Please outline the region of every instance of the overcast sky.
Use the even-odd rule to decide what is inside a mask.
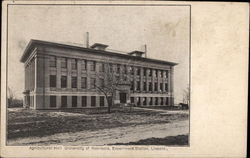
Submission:
[[[8,29],[9,33],[8,40],[8,58],[9,62],[8,69],[8,85],[14,92],[17,97],[21,99],[24,88],[24,65],[20,61],[21,56],[30,39],[35,39],[55,42],[72,43],[77,43],[85,46],[85,33],[89,31],[90,37],[90,45],[94,43],[103,43],[109,45],[110,49],[125,51],[129,52],[135,50],[142,50],[144,44],[147,44],[147,56],[151,58],[169,61],[179,63],[175,68],[174,87],[176,103],[182,100],[183,90],[187,88],[189,81],[189,6],[110,6],[45,6],[31,5],[27,6],[19,5],[11,5],[9,9]]]

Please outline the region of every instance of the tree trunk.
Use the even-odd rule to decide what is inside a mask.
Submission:
[[[106,96],[106,97],[108,104],[108,113],[111,113],[112,100],[111,97]]]

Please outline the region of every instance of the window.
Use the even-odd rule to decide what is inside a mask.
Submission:
[[[164,101],[162,97],[161,100],[161,105],[164,105]]]
[[[158,83],[155,83],[155,88],[154,86],[156,92],[157,90],[158,92]]]
[[[120,73],[120,67],[121,67],[118,63],[117,68],[116,70],[118,70],[115,72]]]
[[[77,60],[76,59],[72,59],[71,62],[71,66],[72,70],[76,70],[77,68]]]
[[[146,73],[147,69],[145,68],[143,68],[143,75],[146,76]]]
[[[96,106],[96,96],[91,96],[91,106],[94,107]]]
[[[51,87],[55,88],[56,86],[56,75],[50,75],[50,87]]]
[[[56,96],[50,96],[50,107],[56,107]]]
[[[122,73],[123,72],[125,73],[123,74],[128,74],[128,70],[126,65],[124,65]]]
[[[149,76],[152,76],[152,69],[149,69]]]
[[[146,82],[144,82],[143,85],[143,89],[145,92],[147,87],[146,86]]]
[[[156,96],[155,101],[155,105],[158,105],[158,98]]]
[[[61,61],[61,68],[67,68],[67,58],[62,58]]]
[[[165,78],[168,78],[168,71],[166,71],[165,74]]]
[[[99,69],[100,72],[104,72],[104,67],[105,67],[103,62],[102,64],[101,62]]]
[[[50,67],[56,67],[56,57],[52,56],[53,57],[50,57],[49,61]]]
[[[140,88],[140,83],[141,82],[137,81],[137,89],[139,92]]]
[[[87,68],[87,61],[85,60],[81,60],[81,68],[82,70],[86,70]]]
[[[156,77],[157,70],[156,70],[154,71],[153,72],[153,77]]]
[[[128,70],[127,68],[128,72],[128,74],[131,74],[132,67],[130,66],[128,66]]]
[[[144,97],[143,100],[143,105],[146,105],[146,97]]]
[[[111,74],[112,72],[113,74],[113,64],[108,64],[108,68],[107,68]]]
[[[82,89],[86,89],[87,79],[86,77],[82,77],[81,80],[81,87]]]
[[[96,62],[92,61],[90,63],[90,69],[91,71],[95,71],[95,63]]]
[[[163,83],[160,83],[160,91],[163,91]]]
[[[169,102],[169,98],[167,96],[166,99],[166,105],[170,105],[167,103]]]
[[[67,96],[62,96],[61,99],[61,106],[63,107],[67,107]]]
[[[165,91],[168,91],[168,85],[169,84],[165,83]]]
[[[150,97],[149,100],[149,105],[153,105],[152,97]]]
[[[87,105],[87,96],[82,96],[82,107],[86,107]]]
[[[67,76],[61,76],[61,88],[66,88],[67,86]]]
[[[137,75],[140,75],[140,68],[137,68]]]
[[[100,99],[100,107],[103,107],[104,105],[104,96],[101,96]]]
[[[132,80],[131,83],[130,90],[134,90],[134,82]]]
[[[91,89],[94,89],[95,88],[96,80],[95,78],[91,78],[91,80],[89,81],[91,81],[90,85]]]
[[[138,97],[138,100],[137,105],[141,105],[141,97]]]
[[[134,104],[134,97],[132,97],[130,99],[132,104],[133,102]]]
[[[72,96],[72,107],[77,107],[77,96]]]
[[[77,88],[77,77],[73,76],[71,80],[72,86],[71,84],[72,88]]]
[[[99,82],[100,80],[100,87],[104,87],[104,79],[100,78]]]
[[[149,82],[149,91],[152,91],[152,82]]]
[[[131,67],[131,75],[134,75],[134,69],[135,71],[134,67]]]

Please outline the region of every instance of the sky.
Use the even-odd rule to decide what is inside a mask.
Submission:
[[[189,82],[189,38],[190,34],[189,29],[189,6],[85,6],[81,5],[67,6],[26,5],[11,5],[8,9],[8,85],[12,90],[17,98],[22,98],[24,89],[24,64],[19,61],[30,39],[36,39],[54,42],[71,43],[79,44],[85,47],[86,39],[86,32],[89,32],[89,39],[90,45],[97,43],[108,44],[110,49],[118,50],[128,52],[135,50],[143,50],[143,45],[147,44],[147,57],[157,59],[179,63],[174,69],[174,87],[175,103],[182,101],[183,94],[183,90],[187,89]]]

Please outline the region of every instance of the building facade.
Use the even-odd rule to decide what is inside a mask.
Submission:
[[[107,69],[112,69],[117,77],[124,77],[123,82],[119,84],[119,88],[115,91],[114,100],[114,104],[125,104],[132,103],[137,106],[170,106],[174,105],[173,86],[174,67],[177,63],[146,58],[141,55],[145,52],[135,51],[130,53],[124,54],[113,52],[107,50],[107,45],[97,43],[88,48],[44,41],[36,40],[31,40],[25,50],[21,60],[24,64],[25,68],[25,80],[24,101],[24,106],[34,109],[49,109],[86,108],[107,107],[108,103],[103,93],[98,90],[95,85],[105,84],[106,80],[103,76],[107,73]]]

